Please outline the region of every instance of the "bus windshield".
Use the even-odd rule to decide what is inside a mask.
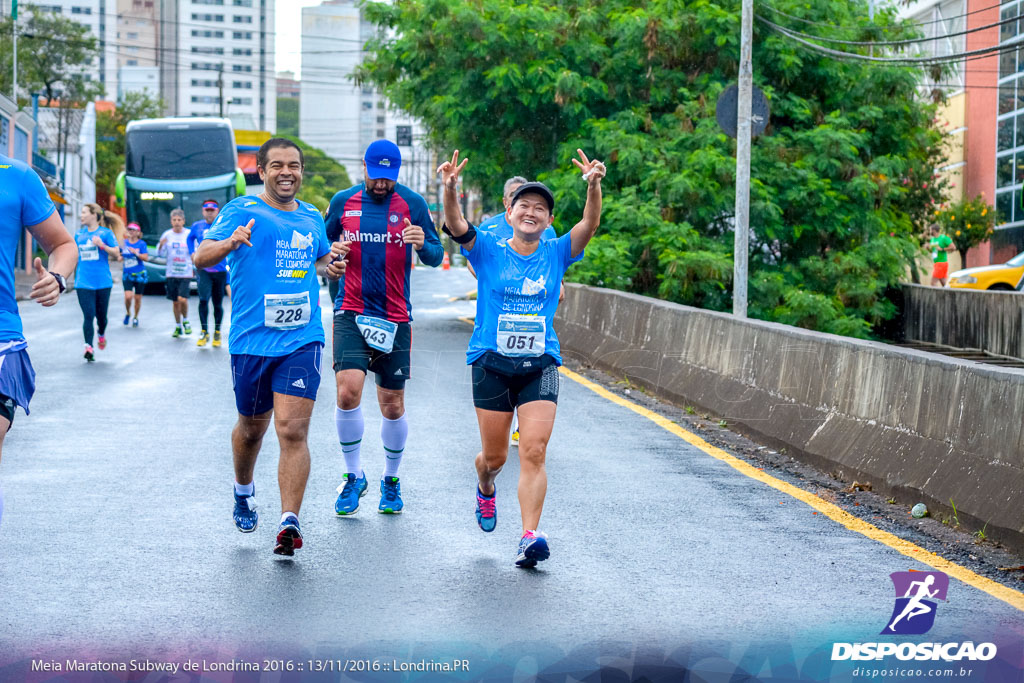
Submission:
[[[234,140],[230,129],[222,127],[202,129],[159,129],[145,128],[129,131],[126,141],[126,175],[154,179],[177,179],[209,177],[234,172],[236,162],[234,154]]]
[[[234,186],[188,192],[151,192],[129,191],[127,211],[132,220],[140,225],[143,237],[149,244],[156,244],[163,232],[171,228],[170,213],[174,208],[183,208],[186,219],[186,228],[196,221],[203,219],[202,204],[205,200],[213,199],[222,207],[235,196]]]

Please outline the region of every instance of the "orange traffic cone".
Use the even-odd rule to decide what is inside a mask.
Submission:
[[[449,256],[447,252],[445,252],[443,257],[442,266],[442,270],[450,270],[450,261]]]

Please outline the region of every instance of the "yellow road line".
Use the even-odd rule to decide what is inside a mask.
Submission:
[[[454,302],[460,300],[464,300],[477,293],[476,289],[469,291],[463,295],[450,297],[447,302]]]
[[[804,503],[850,530],[861,534],[872,540],[879,542],[913,559],[935,568],[1024,612],[1024,594],[973,572],[879,528],[800,488],[771,476],[740,459],[714,446],[668,419],[613,393],[565,367],[560,367],[562,374],[601,396],[646,418],[712,457],[724,462],[746,476],[761,482]]]

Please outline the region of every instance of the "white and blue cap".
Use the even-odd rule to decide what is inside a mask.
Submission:
[[[397,182],[399,169],[401,165],[401,154],[397,144],[385,139],[379,139],[372,142],[367,148],[364,155],[368,179],[375,179],[382,178]]]

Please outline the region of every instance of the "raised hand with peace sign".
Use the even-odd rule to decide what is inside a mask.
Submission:
[[[449,234],[467,250],[472,249],[475,234],[467,236],[471,228],[462,213],[457,194],[457,188],[460,174],[468,161],[468,157],[459,162],[459,150],[455,150],[450,161],[445,161],[438,167],[437,172],[441,177],[444,188],[444,211],[445,225],[443,230]]]
[[[468,161],[468,158],[464,159],[459,164],[459,150],[454,150],[451,161],[444,162],[437,168],[437,173],[441,175],[442,182],[446,189],[450,188],[454,191],[457,187],[460,174]]]
[[[572,159],[573,163],[582,171],[582,178],[590,183],[599,183],[606,173],[606,167],[601,161],[595,160],[590,160],[587,156],[580,148],[576,150],[582,160]]]

